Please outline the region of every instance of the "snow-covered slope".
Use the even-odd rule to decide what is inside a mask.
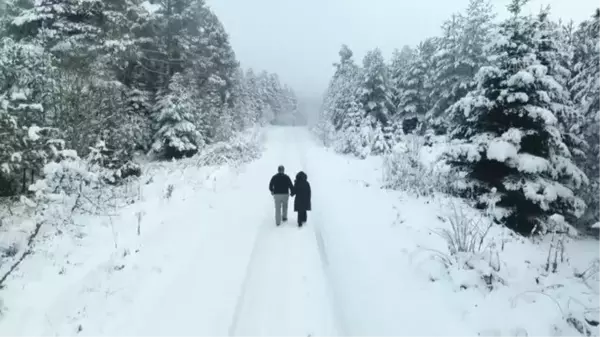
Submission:
[[[148,166],[140,183],[141,197],[112,217],[88,216],[74,219],[78,235],[64,234],[42,241],[8,281],[0,294],[6,308],[0,320],[0,335],[435,335],[514,335],[526,332],[530,335],[571,335],[577,332],[567,321],[569,313],[582,320],[584,308],[597,308],[598,304],[588,293],[594,292],[572,273],[576,267],[581,273],[598,254],[596,241],[567,242],[568,261],[559,265],[557,273],[544,273],[548,244],[513,237],[501,228],[492,228],[494,237],[503,238],[503,249],[497,248],[501,269],[493,272],[505,283],[494,282],[492,291],[482,278],[483,268],[466,269],[467,262],[444,266],[437,257],[450,255],[445,241],[432,230],[449,227],[443,220],[451,200],[443,197],[417,198],[405,193],[381,189],[382,163],[380,157],[361,160],[340,156],[320,146],[305,129],[288,127],[269,128],[263,155],[255,161],[241,166],[202,167],[188,166],[185,161]],[[274,224],[273,203],[267,188],[268,179],[282,163],[291,176],[304,169],[313,188],[313,208],[305,228],[294,227],[295,214],[290,214],[290,222],[277,229]],[[172,184],[172,195],[165,196]],[[590,277],[590,286],[598,284]]]

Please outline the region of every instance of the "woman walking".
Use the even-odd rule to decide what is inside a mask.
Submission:
[[[307,220],[307,211],[311,211],[311,188],[309,183],[307,179],[307,176],[304,172],[300,171],[296,176],[292,193],[293,197],[295,194],[294,205],[294,211],[298,213],[298,226],[301,227]]]

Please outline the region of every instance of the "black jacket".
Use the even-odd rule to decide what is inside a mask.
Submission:
[[[297,174],[294,186],[293,195],[295,195],[294,204],[294,211],[311,211],[311,188],[309,183],[307,180],[307,175],[301,171]]]
[[[283,173],[276,173],[271,179],[269,185],[269,190],[274,194],[288,194],[293,193],[293,185],[291,180],[289,176]]]

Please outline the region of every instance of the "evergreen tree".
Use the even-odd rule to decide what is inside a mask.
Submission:
[[[36,45],[16,42],[9,38],[2,38],[0,42],[0,131],[1,138],[0,145],[0,195],[8,195],[18,192],[26,192],[28,183],[41,173],[41,169],[50,158],[48,143],[51,136],[56,136],[57,129],[45,127],[49,118],[47,109],[50,102],[47,94],[53,86],[52,75],[56,70],[52,64],[52,56]]]
[[[40,0],[36,1],[14,0],[11,6],[15,16],[8,23],[7,30],[15,39],[28,41],[39,40],[45,49],[53,53],[59,63],[72,69],[85,70],[93,61],[102,40],[102,32],[98,24],[104,19],[101,0],[86,1],[70,0]]]
[[[408,46],[404,46],[400,51],[396,49],[393,53],[389,69],[391,93],[392,93],[392,100],[394,107],[394,113],[391,115],[395,115],[398,109],[400,102],[402,79],[405,78],[410,63],[415,56],[415,51]]]
[[[443,35],[440,39],[439,52],[434,56],[436,67],[434,71],[435,84],[430,96],[435,103],[430,113],[429,119],[439,116],[446,110],[448,106],[455,102],[457,97],[462,97],[465,93],[464,91],[470,89],[470,81],[472,81],[473,74],[468,72],[469,65],[464,63],[462,45],[463,40],[462,35],[464,30],[465,18],[461,15],[453,15],[451,19],[447,21],[442,25]]]
[[[561,27],[556,23],[550,21],[549,16],[550,7],[546,7],[539,13],[536,23],[536,33],[534,37],[536,52],[536,57],[542,65],[546,67],[547,73],[555,82],[545,84],[552,87],[553,90],[547,90],[548,96],[546,99],[551,102],[558,121],[557,125],[560,130],[564,140],[574,155],[583,156],[582,149],[587,146],[581,134],[581,130],[583,119],[582,114],[575,108],[570,96],[568,85],[569,80],[572,76],[569,68],[572,61],[572,53],[561,31]]]
[[[434,58],[435,64],[434,76],[435,80],[430,97],[435,104],[428,114],[428,123],[439,131],[443,131],[446,129],[444,116],[448,108],[472,89],[474,84],[473,79],[479,68],[487,63],[487,56],[486,47],[491,40],[494,15],[492,11],[492,7],[488,0],[471,0],[464,15],[455,15],[442,26],[444,33],[440,40],[440,49]]]
[[[154,138],[153,151],[167,158],[179,158],[192,155],[198,151],[202,144],[202,137],[195,124],[195,118],[193,108],[189,98],[189,93],[185,88],[183,75],[177,73],[173,78],[167,92],[161,93],[156,108],[156,115],[157,131]]]
[[[470,180],[469,190],[477,195],[480,207],[486,204],[495,190],[501,195],[497,207],[503,210],[502,218],[509,227],[523,234],[528,234],[543,229],[549,218],[555,214],[571,219],[581,216],[586,204],[572,192],[587,181],[586,175],[573,164],[569,149],[562,139],[556,116],[557,111],[548,97],[555,92],[555,79],[548,74],[548,69],[537,58],[536,26],[532,18],[523,16],[520,12],[525,0],[515,0],[508,6],[512,16],[500,25],[500,34],[506,38],[497,42],[491,51],[495,60],[495,65],[482,67],[476,77],[478,87],[450,108],[453,114],[462,114],[467,121],[453,132],[454,145],[448,152],[449,161],[457,168],[464,171]]]
[[[589,187],[584,192],[584,196],[588,204],[588,210],[582,218],[582,224],[587,226],[600,221],[599,209],[600,197],[600,131],[598,127],[600,120],[600,39],[599,35],[600,27],[600,9],[597,9],[593,18],[582,23],[574,35],[574,43],[576,47],[574,51],[574,75],[570,83],[572,96],[578,110],[583,115],[582,130],[583,136],[588,146],[585,155],[581,159],[579,163],[591,180]]]
[[[357,121],[348,121],[348,112],[351,106],[358,101],[358,92],[360,77],[360,71],[352,59],[353,55],[352,51],[346,45],[342,45],[339,54],[340,58],[340,62],[335,64],[336,69],[333,77],[329,85],[324,101],[321,119],[325,125],[332,124],[336,130],[341,130],[346,126],[351,125],[356,125]]]
[[[392,100],[392,95],[389,83],[388,69],[385,64],[380,49],[376,49],[367,53],[363,61],[363,65],[362,82],[359,91],[359,100],[366,114],[374,117],[375,124],[373,126],[377,137],[377,141],[374,145],[373,151],[377,154],[388,152],[394,144],[393,141],[392,128],[387,126],[391,123],[391,117],[395,109]]]
[[[433,56],[436,49],[436,39],[428,39],[418,45],[416,56],[411,61],[408,66],[408,70],[399,81],[399,89],[400,95],[398,99],[398,118],[401,122],[405,133],[413,131],[419,121],[421,121],[432,105],[429,100],[429,96],[432,86],[433,80],[432,78],[434,66]]]
[[[376,49],[366,54],[363,61],[363,66],[364,70],[362,76],[362,81],[360,89],[360,101],[364,108],[366,113],[374,117],[379,122],[385,125],[394,109],[392,101],[387,70],[380,49]]]

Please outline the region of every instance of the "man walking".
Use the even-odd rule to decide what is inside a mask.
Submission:
[[[270,181],[269,185],[269,189],[274,198],[275,209],[275,213],[276,225],[280,226],[282,220],[287,222],[288,206],[289,196],[293,191],[293,185],[291,180],[289,176],[284,173],[284,166],[280,165],[278,168],[278,173],[273,176]]]

